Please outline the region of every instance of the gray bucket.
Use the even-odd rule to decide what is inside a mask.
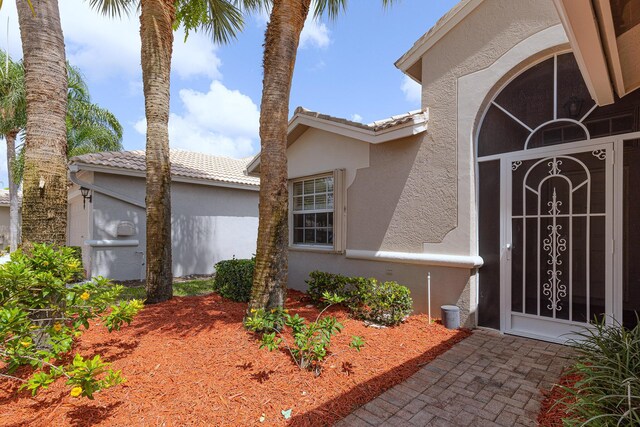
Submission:
[[[442,321],[443,325],[448,329],[458,329],[460,326],[460,310],[458,306],[452,305],[441,305]]]

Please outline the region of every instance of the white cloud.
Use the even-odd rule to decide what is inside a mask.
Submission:
[[[300,36],[300,40],[299,47],[302,49],[309,47],[323,48],[327,48],[331,41],[330,36],[330,32],[325,23],[315,20],[310,14],[306,20],[303,30]]]
[[[356,113],[351,116],[351,121],[362,123],[363,121],[363,117],[360,115]]]
[[[188,89],[180,90],[179,95],[184,107],[184,114],[171,113],[169,123],[170,146],[176,148],[238,158],[246,157],[256,153],[259,127],[259,113],[257,105],[247,96],[235,90],[230,90],[218,81],[213,80],[208,92],[204,93]],[[134,127],[139,133],[144,134],[146,130],[145,119],[136,122]]]
[[[141,73],[140,52],[139,20],[134,10],[131,15],[115,19],[101,15],[89,7],[88,2],[72,1],[60,1],[59,6],[68,60],[93,79],[105,79],[116,76],[123,76],[127,78],[139,78]],[[217,48],[204,33],[192,33],[184,44],[184,31],[180,29],[175,33],[172,69],[180,78],[184,79],[195,76],[203,76],[213,79],[219,79],[221,62],[217,55]],[[4,2],[0,15],[3,26],[9,16],[10,20],[9,48],[12,56],[21,57],[21,46],[17,15],[14,2]],[[0,47],[5,48],[6,42],[2,39]],[[4,33],[0,37],[4,39]]]
[[[401,89],[405,96],[405,99],[410,102],[416,103],[420,106],[421,100],[421,89],[422,91],[421,85],[416,82],[407,76],[405,75],[403,78],[400,89]]]

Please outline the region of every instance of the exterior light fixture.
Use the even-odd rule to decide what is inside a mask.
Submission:
[[[563,106],[567,115],[568,116],[573,119],[577,119],[580,115],[582,108],[583,103],[583,99],[576,96],[572,96]]]
[[[83,209],[86,209],[86,200],[88,199],[90,204],[92,201],[92,194],[90,194],[91,190],[87,188],[81,186],[80,191],[83,198]]]

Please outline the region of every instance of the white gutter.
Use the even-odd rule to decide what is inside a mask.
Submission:
[[[86,240],[84,243],[89,246],[94,247],[130,247],[139,246],[139,240]]]
[[[95,192],[103,194],[113,198],[143,209],[146,209],[146,205],[131,197],[123,195],[105,188],[86,182],[82,181],[76,177],[76,173],[80,170],[78,165],[73,164],[69,166],[69,177],[72,182],[77,185],[81,187],[87,188]]]
[[[473,269],[481,267],[485,261],[479,256],[471,256],[443,254],[414,253],[383,251],[371,251],[346,249],[346,258],[376,261],[381,261],[403,263],[436,266]]]

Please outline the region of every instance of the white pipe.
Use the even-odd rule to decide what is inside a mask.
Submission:
[[[429,324],[431,324],[431,274],[429,271],[428,273],[427,289],[428,307],[428,316]]]

